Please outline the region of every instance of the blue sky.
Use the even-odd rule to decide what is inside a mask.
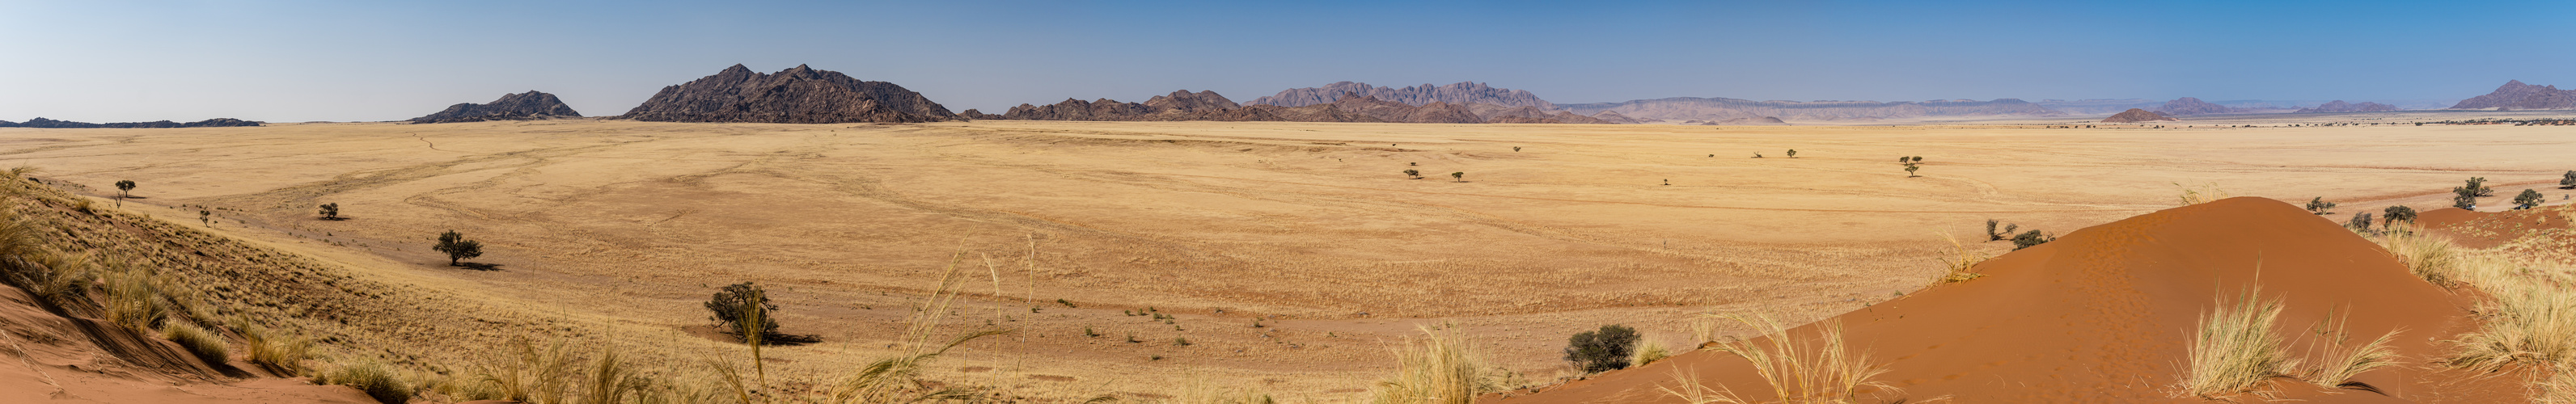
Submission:
[[[1240,101],[1286,89],[1348,80],[1388,86],[1475,81],[1528,90],[1559,104],[1684,96],[1803,100],[2172,98],[2310,100],[2458,99],[2481,94],[2510,79],[2576,88],[2576,34],[2561,20],[2576,13],[2576,1],[2426,2],[1843,2],[1839,1],[1563,2],[842,2],[806,1],[670,2],[636,1],[0,1],[0,119],[54,118],[98,122],[229,117],[277,122],[399,120],[531,88],[556,94],[587,115],[619,115],[656,91],[740,63],[767,73],[801,64],[906,86],[958,111],[1101,97],[1135,102],[1177,89],[1214,90]]]

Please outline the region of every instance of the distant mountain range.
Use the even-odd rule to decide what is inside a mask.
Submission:
[[[1284,90],[1274,95],[1256,98],[1245,105],[1273,105],[1285,107],[1297,107],[1335,102],[1344,98],[1343,94],[1355,94],[1387,101],[1419,106],[1437,102],[1459,105],[1476,104],[1489,104],[1510,107],[1533,107],[1542,110],[1554,110],[1559,108],[1527,91],[1490,87],[1484,83],[1462,82],[1436,87],[1429,84],[1407,87],[1378,87],[1363,83],[1344,81],[1318,87],[1296,88]]]
[[[2525,84],[2515,79],[2508,82],[2490,93],[2464,100],[2454,105],[2449,109],[2485,109],[2508,110],[2562,109],[2576,109],[2576,90],[2559,90],[2554,85],[2544,86]]]
[[[1456,104],[1440,101],[1414,105],[1351,92],[1342,93],[1331,102],[1291,107],[1265,104],[1239,105],[1212,91],[1191,92],[1183,90],[1137,103],[1101,99],[1090,101],[1071,99],[1048,105],[1022,104],[998,116],[971,109],[959,115],[969,119],[1025,120],[1146,121],[1256,121],[1432,123],[1577,123],[1604,124],[1612,121],[1560,111],[1548,111],[1530,106],[1507,106],[1492,104]]]
[[[149,122],[132,122],[99,124],[56,120],[39,117],[22,123],[5,121],[0,121],[0,127],[47,128],[183,128],[261,126],[262,122],[241,120],[230,118],[217,118],[194,122],[180,123],[166,120]]]
[[[1915,102],[1831,101],[1800,102],[1796,101],[1757,101],[1727,98],[1675,97],[1610,103],[1561,104],[1567,111],[1587,115],[1610,111],[1633,118],[1670,121],[1725,121],[1743,118],[1774,117],[1791,122],[1808,121],[1862,121],[1957,116],[2055,116],[2063,113],[2036,104],[2010,98],[1987,101],[1963,100],[1946,100]]]
[[[859,80],[837,72],[814,69],[801,65],[772,74],[759,74],[737,64],[714,74],[683,84],[666,87],[642,104],[624,114],[624,118],[645,121],[799,123],[896,122],[907,123],[957,120],[958,116],[942,106],[917,93],[892,83]]]

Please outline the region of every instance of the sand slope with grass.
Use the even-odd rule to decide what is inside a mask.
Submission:
[[[2234,198],[2170,209],[2071,232],[2053,242],[2007,254],[1976,266],[1981,278],[1939,286],[1792,330],[1789,339],[1815,338],[1821,324],[1840,324],[1851,350],[1868,352],[1855,361],[1876,364],[1886,372],[1873,378],[1894,389],[1862,387],[1864,402],[1922,402],[1942,398],[1964,402],[2203,402],[2184,387],[2199,323],[2218,307],[2240,304],[2244,292],[2280,308],[2268,328],[2279,350],[2271,363],[2295,360],[2308,367],[2282,365],[2277,375],[2255,375],[2253,386],[2204,395],[2219,398],[2257,397],[2256,392],[2316,402],[2509,402],[2518,400],[2493,394],[2520,394],[2509,379],[2465,383],[2428,364],[2448,357],[2452,350],[2440,342],[2473,326],[2458,297],[2417,277],[2373,242],[2289,204],[2260,198]],[[1506,400],[1520,403],[1681,402],[1682,379],[1731,391],[1755,402],[1780,399],[1742,355],[1706,348],[1657,363]],[[2342,380],[2315,380],[2316,369],[2341,360],[2329,350],[2356,348],[2389,333],[2394,366],[2372,368]],[[2319,334],[2338,321],[2345,339]]]

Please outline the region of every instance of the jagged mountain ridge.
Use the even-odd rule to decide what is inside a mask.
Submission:
[[[684,84],[668,86],[643,103],[624,114],[623,118],[648,121],[695,122],[825,123],[871,122],[900,123],[945,121],[959,119],[955,113],[923,96],[893,83],[859,80],[837,72],[813,69],[803,64],[774,74],[755,73],[739,63],[717,73]]]
[[[475,122],[495,120],[525,120],[564,117],[581,117],[581,115],[552,94],[531,90],[524,93],[506,94],[493,102],[483,104],[467,103],[455,104],[439,112],[408,120],[413,123],[442,123]]]
[[[2508,110],[2569,109],[2576,108],[2576,90],[2561,90],[2552,85],[2544,86],[2527,84],[2514,79],[2509,81],[2490,93],[2462,100],[2449,109],[2489,109]]]
[[[1343,94],[1355,94],[1416,106],[1439,102],[1456,105],[1479,104],[1491,104],[1512,107],[1528,106],[1544,110],[1560,109],[1555,105],[1524,90],[1498,88],[1476,82],[1462,82],[1439,86],[1429,84],[1407,87],[1378,87],[1363,83],[1344,81],[1316,87],[1286,89],[1274,95],[1255,98],[1244,105],[1273,105],[1285,107],[1297,107],[1335,102],[1343,98]]]
[[[1262,104],[1238,104],[1212,91],[1192,92],[1181,90],[1140,103],[1101,99],[1089,101],[1070,99],[1050,105],[1023,104],[998,115],[970,109],[960,115],[970,119],[1127,121],[1252,121],[1429,123],[1561,123],[1608,124],[1612,121],[1560,111],[1548,111],[1529,106],[1514,107],[1491,104],[1458,104],[1436,101],[1421,105],[1412,105],[1346,91],[1333,102],[1293,107]]]
[[[1560,104],[1563,108],[1576,114],[1589,115],[1611,112],[1637,119],[1673,121],[1723,121],[1740,118],[1753,119],[1772,117],[1787,120],[1814,121],[1900,119],[1933,116],[2054,116],[2062,113],[2025,101],[2007,98],[1988,101],[1950,100],[1915,102],[1831,101],[1806,102],[1786,101],[1760,101],[1726,98],[1675,97],[1610,103]]]

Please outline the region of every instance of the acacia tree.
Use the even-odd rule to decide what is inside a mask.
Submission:
[[[2384,209],[2382,215],[2383,227],[2393,226],[2394,223],[2401,221],[2412,223],[2416,219],[2417,213],[2413,208],[2402,205],[2396,205]]]
[[[451,259],[451,266],[461,266],[461,259],[479,257],[482,253],[480,249],[481,245],[478,241],[465,239],[457,232],[450,230],[438,236],[436,245],[432,249],[447,254]]]
[[[118,199],[118,206],[121,207],[121,202],[130,195],[130,191],[138,186],[136,182],[129,180],[119,180],[113,184],[120,192]]]
[[[2533,189],[2526,189],[2516,196],[2513,200],[2515,210],[2530,209],[2536,207],[2545,201],[2545,196]]]
[[[1453,178],[1453,182],[1463,182],[1463,172],[1454,172],[1450,174]]]
[[[319,212],[326,220],[339,220],[339,206],[335,203],[327,203],[319,206]]]
[[[2561,189],[2576,189],[2576,171],[2569,171],[2564,174],[2562,180],[2558,183],[2561,185]]]
[[[2306,209],[2312,211],[2314,214],[2321,215],[2329,214],[2331,209],[2335,207],[2336,203],[2322,201],[2322,197],[2317,197],[2305,205]]]
[[[1795,158],[1797,151],[1793,149],[1790,149],[1785,152],[1786,156],[1790,158]]]

